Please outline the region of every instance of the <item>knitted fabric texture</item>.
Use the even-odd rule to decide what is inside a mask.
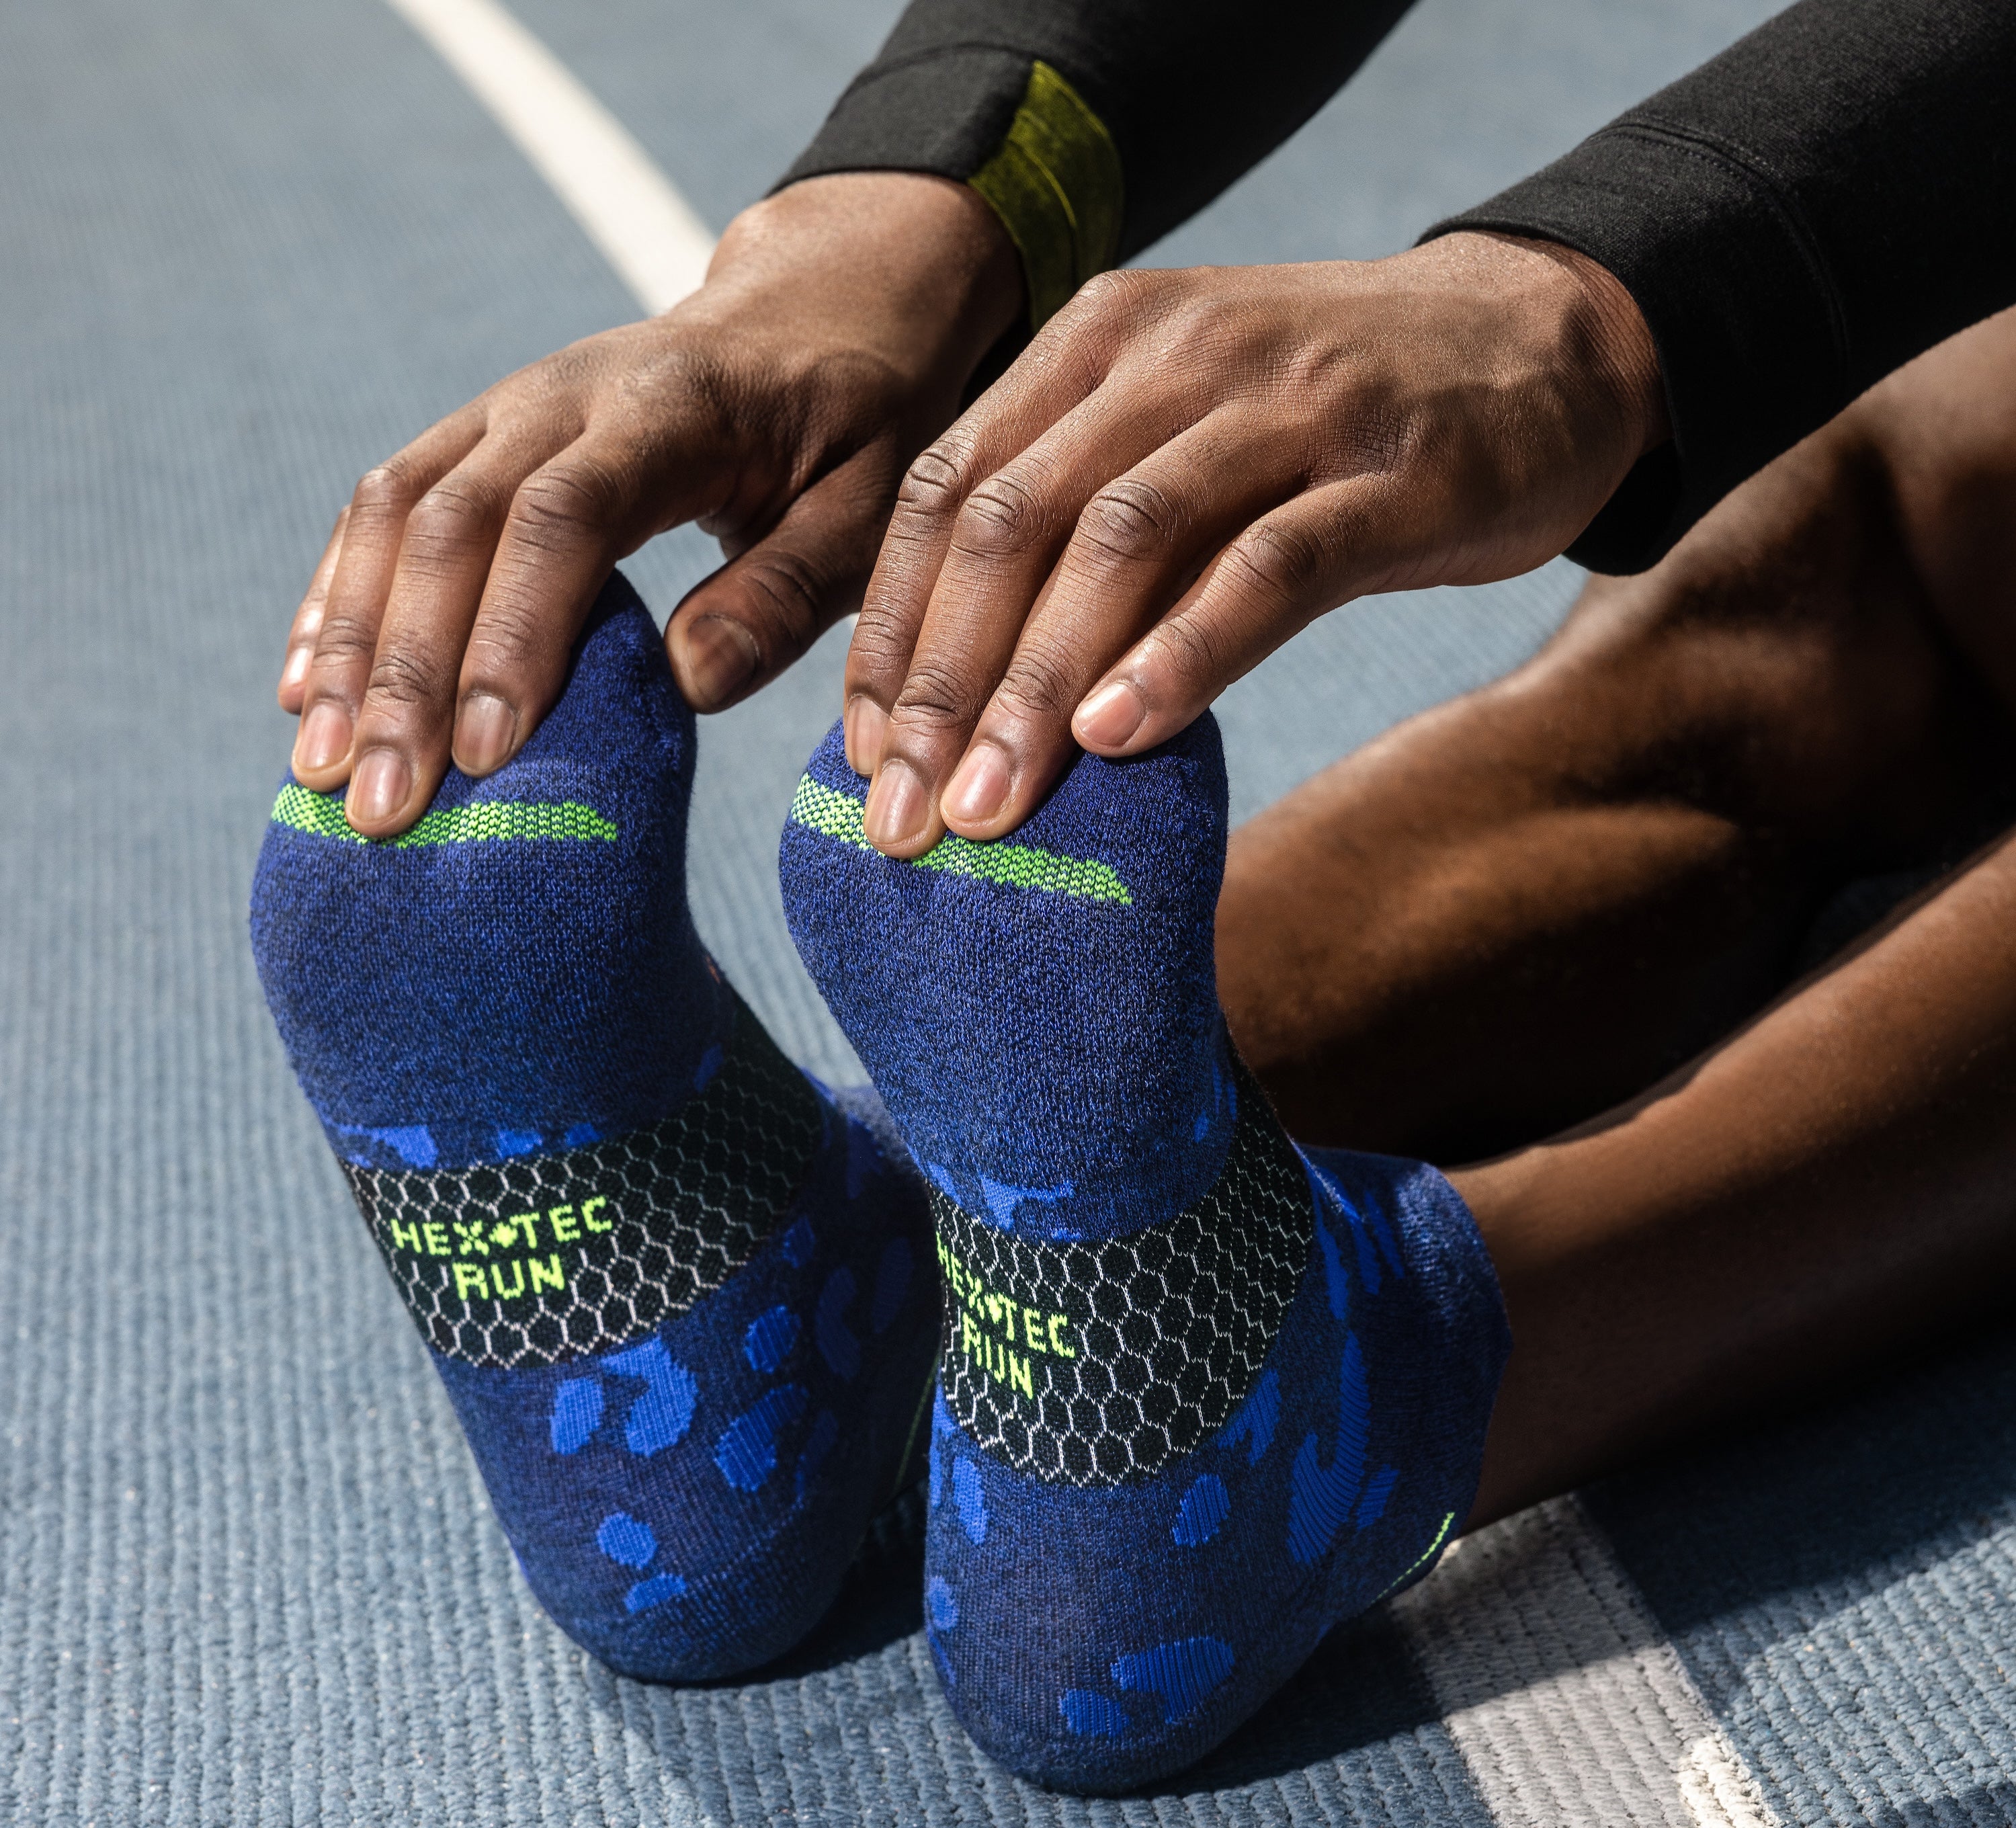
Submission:
[[[787,910],[800,951],[932,1185],[946,1334],[931,1432],[925,1609],[928,1641],[949,1703],[981,1747],[1021,1776],[1064,1790],[1129,1789],[1191,1764],[1247,1718],[1297,1669],[1330,1627],[1425,1574],[1460,1526],[1474,1494],[1485,1428],[1510,1341],[1493,1272],[1465,1207],[1434,1168],[1388,1158],[1297,1149],[1231,1049],[1215,997],[1212,916],[1224,863],[1226,786],[1217,728],[1208,715],[1151,756],[1116,764],[1085,756],[1012,843],[1121,884],[1125,895],[1074,894],[1027,871],[896,862],[862,847],[832,814],[833,801],[863,797],[834,732],[813,758],[782,848]]]
[[[696,737],[650,617],[619,576],[599,599],[560,702],[512,763],[481,783],[452,772],[427,815],[401,840],[366,843],[342,820],[340,800],[283,784],[254,876],[251,927],[260,976],[293,1065],[341,1163],[372,1236],[430,1350],[526,1578],[553,1617],[585,1648],[627,1675],[688,1679],[741,1671],[787,1649],[823,1611],[871,1515],[897,1488],[915,1449],[937,1325],[925,1196],[870,1094],[831,1094],[787,1063],[705,955],[686,906],[684,841]]]

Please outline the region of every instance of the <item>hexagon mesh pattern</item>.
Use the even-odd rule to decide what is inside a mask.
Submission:
[[[1147,1477],[1221,1427],[1251,1390],[1309,1261],[1312,1240],[1313,1197],[1300,1158],[1251,1074],[1235,1061],[1239,1114],[1221,1176],[1203,1196],[1170,1222],[1118,1239],[1057,1243],[1018,1236],[974,1217],[931,1188],[946,1303],[941,1380],[949,1410],[978,1445],[1023,1473],[1054,1483],[1103,1487]]]
[[[571,1150],[455,1170],[395,1171],[345,1164],[357,1204],[422,1334],[437,1351],[484,1367],[539,1367],[610,1349],[682,1313],[734,1274],[769,1235],[802,1182],[824,1125],[817,1096],[738,999],[725,1060],[704,1089],[657,1125]]]

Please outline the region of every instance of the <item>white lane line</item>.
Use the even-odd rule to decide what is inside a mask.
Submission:
[[[1396,1602],[1411,1643],[1477,1790],[1501,1828],[1778,1828],[1777,1818],[1606,1539],[1574,1499],[1553,1500],[1461,1541],[1431,1578]]]
[[[386,0],[467,85],[548,182],[647,312],[661,312],[700,286],[715,238],[628,131],[536,37],[495,0]]]

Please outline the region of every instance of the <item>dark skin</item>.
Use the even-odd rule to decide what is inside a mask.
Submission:
[[[1564,248],[1467,233],[1377,261],[1105,274],[1071,300],[1010,372],[913,464],[898,495],[850,650],[845,688],[848,756],[872,782],[863,817],[867,837],[891,856],[920,855],[949,829],[974,840],[1000,837],[1025,819],[1080,748],[1113,757],[1142,753],[1188,725],[1225,687],[1323,612],[1368,592],[1493,580],[1528,570],[1564,549],[1666,427],[1651,339],[1629,297],[1604,269]]]
[[[1592,583],[1567,625],[1536,660],[1500,683],[1416,718],[1318,776],[1233,834],[1218,927],[1221,991],[1235,1037],[1299,1137],[1453,1161],[1497,1157],[1453,1173],[1499,1268],[1516,1343],[1493,1418],[1474,1523],[1568,1488],[1708,1423],[1823,1392],[1845,1372],[1999,1309],[2016,1261],[2016,832],[1993,839],[1846,952],[1785,989],[1798,937],[1849,880],[1921,866],[1978,838],[2016,787],[2016,312],[1967,332],[1901,372],[1728,499],[1652,573]]]

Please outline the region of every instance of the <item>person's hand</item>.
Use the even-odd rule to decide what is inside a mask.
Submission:
[[[1012,245],[988,206],[966,186],[910,174],[873,174],[809,179],[744,212],[724,235],[703,290],[661,317],[591,337],[508,377],[365,477],[338,522],[290,632],[279,699],[303,717],[293,755],[297,778],[321,791],[349,784],[346,811],[358,831],[382,838],[409,827],[430,800],[451,760],[471,775],[491,772],[515,754],[558,695],[571,643],[612,564],[659,531],[689,519],[720,536],[731,561],[687,596],[668,628],[668,654],[682,690],[699,710],[716,710],[758,688],[859,603],[904,465],[952,419],[971,372],[1021,307],[1021,273]]]
[[[848,656],[846,750],[856,771],[874,776],[865,819],[869,838],[892,856],[916,856],[949,828],[974,840],[1000,837],[1027,818],[1075,750],[1121,757],[1156,745],[1193,720],[1227,686],[1318,614],[1363,593],[1512,576],[1558,554],[1591,520],[1637,458],[1666,437],[1664,398],[1649,331],[1620,283],[1586,258],[1546,245],[1465,233],[1378,262],[1111,273],[1093,281],[1046,326],[1017,364],[910,467],[870,583]]]

